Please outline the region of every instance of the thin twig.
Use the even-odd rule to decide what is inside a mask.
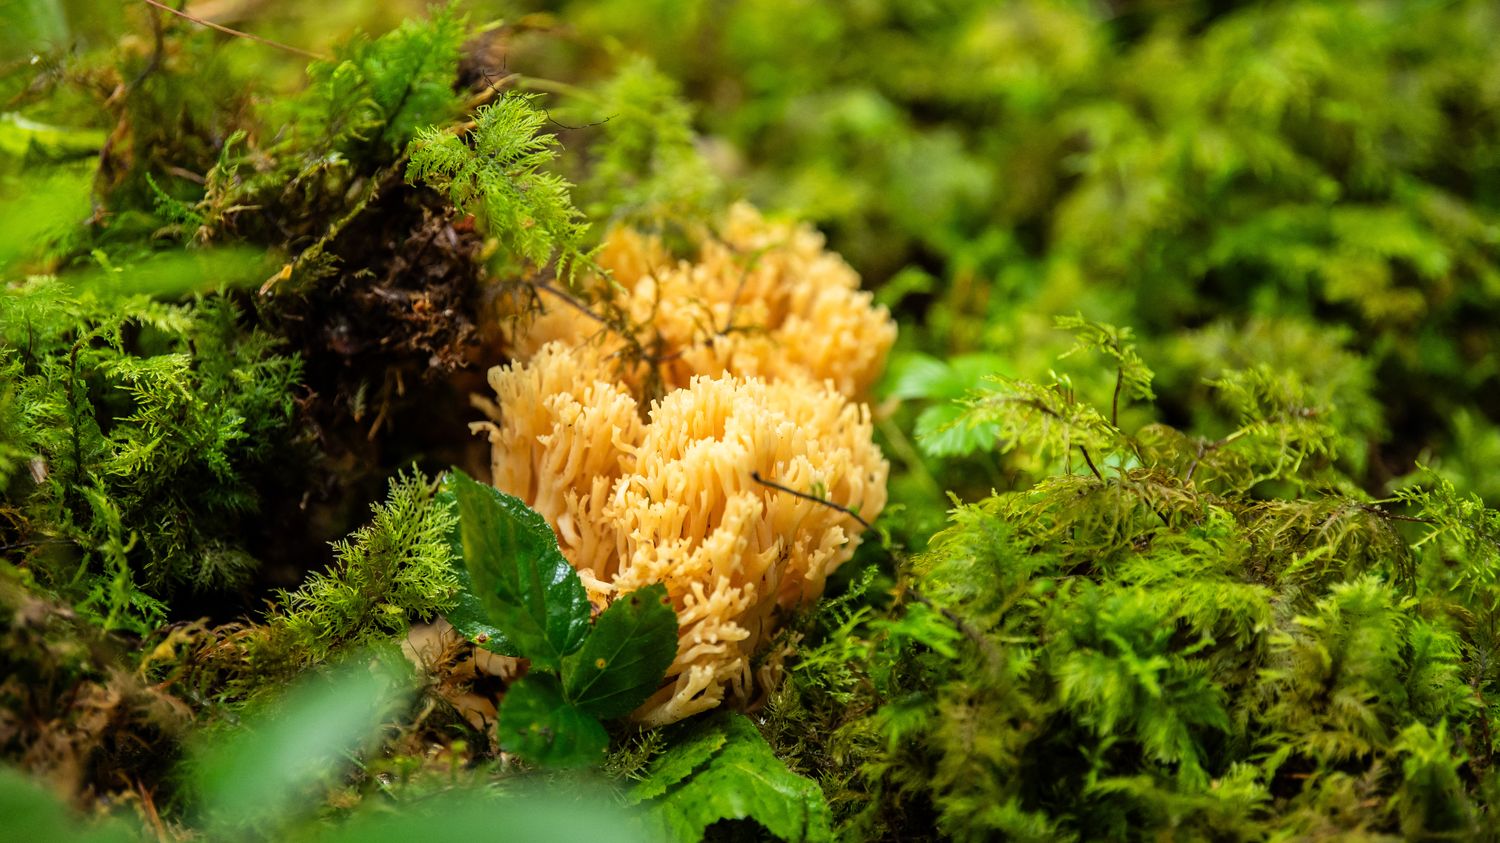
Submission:
[[[550,110],[543,106],[536,106],[541,109],[546,119],[551,123],[559,128],[569,131],[579,131],[604,125],[611,121],[615,115],[610,115],[596,121],[577,126],[566,124],[552,117]]]
[[[993,666],[999,664],[999,654],[990,640],[965,620],[950,609],[936,605],[913,585],[907,585],[905,591],[909,595],[917,602],[938,613],[956,627],[960,633],[974,642]]]
[[[1079,448],[1089,468],[1095,477],[1102,482],[1104,481],[1103,476],[1094,463],[1086,447],[1079,444]]]
[[[27,547],[62,544],[71,544],[76,543],[71,539],[41,539],[37,540],[23,541],[5,545],[0,545],[0,552],[8,551]]]
[[[1197,441],[1196,449],[1196,453],[1184,477],[1184,484],[1191,484],[1194,475],[1202,459],[1206,453],[1206,443],[1201,439]]]
[[[1420,517],[1403,515],[1387,511],[1377,506],[1361,503],[1357,503],[1358,507],[1365,512],[1376,515],[1386,520],[1390,520],[1430,525],[1437,523],[1431,519]]]
[[[747,284],[749,275],[758,263],[759,259],[771,249],[776,243],[762,247],[754,251],[748,258],[742,269],[734,294],[724,321],[724,326],[716,331],[719,335],[724,336],[738,329],[734,324],[734,320],[740,299]]]
[[[146,4],[199,25],[236,37],[243,38],[270,46],[274,48],[316,60],[328,60],[328,57],[309,51],[246,32],[230,28],[186,13],[173,8],[157,0],[143,0]]]
[[[154,803],[153,793],[140,781],[136,781],[136,787],[140,797],[142,807],[146,814],[157,841],[163,843],[172,839],[168,834],[163,822]]]
[[[129,84],[127,92],[134,91],[152,74],[160,67],[165,50],[164,32],[159,16],[152,14],[151,19],[153,39],[153,49],[148,63]]]
[[[621,332],[606,319],[566,292],[558,289],[543,281],[527,281],[526,283],[537,291],[548,293],[560,299],[566,304],[575,309],[586,317],[619,333]]]
[[[1123,367],[1117,367],[1117,377],[1113,393],[1112,402],[1111,425],[1118,428],[1118,422],[1119,400],[1123,384]]]
[[[862,517],[858,513],[847,507],[809,493],[802,492],[763,478],[758,471],[752,471],[751,476],[754,481],[763,485],[792,495],[798,498],[818,503],[852,517],[867,530],[875,530],[871,523]]]
[[[913,585],[907,584],[903,590],[917,602],[936,612],[955,627],[958,631],[976,645],[992,666],[998,664],[999,654],[991,641],[959,615],[946,607],[938,606]],[[790,488],[782,484],[767,480],[756,471],[752,471],[751,476],[757,483],[830,508],[853,518],[867,530],[875,530],[871,523],[849,508],[820,497]]]
[[[540,292],[546,292],[560,299],[583,315],[613,332],[630,345],[639,360],[653,366],[679,358],[687,349],[683,349],[667,354],[646,351],[645,346],[628,330],[594,311],[566,291],[559,289],[544,281],[524,281],[523,283]]]

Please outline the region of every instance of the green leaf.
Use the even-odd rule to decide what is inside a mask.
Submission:
[[[997,423],[985,421],[973,423],[965,419],[966,408],[960,404],[945,403],[926,407],[918,417],[915,426],[915,433],[919,446],[925,455],[936,457],[964,456],[993,448],[1001,428]]]
[[[1000,355],[981,353],[960,355],[944,360],[920,353],[907,353],[898,356],[893,360],[883,381],[882,395],[905,400],[915,399],[958,400],[982,385],[985,378],[1007,371],[1011,368]]]
[[[126,265],[94,268],[69,274],[69,283],[77,289],[94,293],[102,298],[119,299],[132,295],[172,298],[195,292],[206,294],[220,288],[244,288],[263,281],[276,265],[263,250],[234,246],[227,246],[183,252],[163,252],[147,255]]]
[[[69,43],[69,28],[64,4],[58,0],[0,0],[0,19],[6,20],[6,26],[0,32],[0,62],[8,67],[39,52],[64,49]]]
[[[388,671],[370,668],[368,659],[355,658],[331,675],[309,676],[261,714],[248,719],[243,728],[205,745],[196,756],[191,779],[200,784],[205,810],[218,826],[231,827],[259,819],[291,816],[288,809],[312,794],[311,786],[341,764],[344,754],[356,749],[376,731],[387,709],[399,696]]]
[[[665,584],[656,583],[616,599],[600,617],[579,650],[563,661],[564,693],[570,702],[601,719],[623,716],[636,708],[656,690],[676,655],[678,644],[676,614],[668,603]]]
[[[0,824],[3,828],[0,839],[20,841],[52,841],[56,843],[124,843],[138,839],[123,826],[111,820],[88,828],[78,824],[65,805],[52,793],[22,772],[8,767],[0,767]]]
[[[452,491],[458,507],[462,555],[470,579],[471,591],[487,611],[489,621],[518,651],[536,665],[558,670],[563,657],[579,647],[589,630],[590,604],[580,579],[558,549],[555,534],[542,517],[518,499],[476,481],[456,469],[445,478],[444,486]]]
[[[498,731],[501,748],[531,763],[548,767],[577,767],[600,762],[608,745],[608,735],[597,719],[565,700],[556,678],[546,674],[530,673],[507,689],[498,713]]]
[[[46,168],[13,177],[0,175],[0,271],[10,270],[15,262],[32,257],[47,245],[79,225],[89,212],[91,171],[75,168]],[[15,277],[7,280],[19,280],[20,272]],[[3,133],[0,133],[0,143],[4,143]]]
[[[399,811],[370,799],[349,822],[336,825],[315,837],[319,843],[470,843],[489,840],[522,841],[529,843],[646,843],[649,839],[638,829],[633,816],[616,804],[612,791],[571,780],[566,787],[510,784],[498,795],[493,787],[462,787],[432,796],[399,802]],[[504,817],[504,834],[497,834],[496,817]]]
[[[474,590],[463,552],[462,518],[455,518],[449,537],[450,549],[449,566],[459,587],[453,605],[443,615],[459,633],[480,647],[504,656],[520,657],[522,653],[514,642],[498,627],[491,622],[488,609]],[[435,496],[438,506],[457,512],[458,502],[451,484],[445,482]]]
[[[930,355],[919,353],[909,353],[897,356],[892,360],[884,378],[881,394],[886,397],[904,400],[945,397],[941,384],[951,376],[951,371],[945,363]]]
[[[84,158],[98,154],[108,135],[104,130],[47,124],[31,120],[14,112],[0,113],[0,157],[22,158],[30,154],[53,160],[63,160]],[[9,0],[0,0],[0,10],[4,9]]]
[[[656,798],[644,803],[648,833],[655,839],[697,843],[710,825],[723,820],[752,820],[788,843],[813,843],[833,840],[829,811],[817,783],[791,772],[775,755],[753,724],[742,715],[734,714],[711,719],[702,728],[703,732],[668,751],[654,763],[651,773],[634,791],[631,798],[641,801],[646,793]],[[700,759],[717,741],[719,745],[705,762]],[[666,785],[674,776],[681,781]]]
[[[996,354],[962,354],[943,362],[926,354],[909,353],[895,360],[885,381],[884,394],[904,400],[927,399],[941,402],[924,408],[917,418],[914,431],[920,448],[928,457],[962,456],[993,448],[1000,427],[992,422],[964,422],[965,409],[959,401],[985,388],[985,379],[1007,369],[1007,363]]]
[[[718,726],[700,727],[676,742],[656,759],[646,777],[627,794],[627,801],[633,803],[657,798],[688,777],[716,755],[728,740],[727,732]]]

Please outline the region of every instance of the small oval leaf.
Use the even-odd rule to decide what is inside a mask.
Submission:
[[[563,661],[564,694],[570,702],[602,720],[622,716],[637,708],[660,686],[662,678],[676,656],[678,644],[677,616],[668,604],[665,585],[657,583],[617,598],[599,618],[580,649]]]
[[[503,699],[498,713],[498,731],[501,748],[533,764],[552,768],[585,766],[600,762],[608,745],[608,735],[597,719],[565,701],[555,677],[533,673],[510,685]]]

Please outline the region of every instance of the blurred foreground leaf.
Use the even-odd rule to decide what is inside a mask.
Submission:
[[[99,267],[66,274],[67,281],[81,292],[91,292],[103,298],[133,295],[143,295],[171,299],[194,293],[209,293],[219,289],[248,287],[260,284],[274,271],[277,262],[263,251],[246,247],[221,247],[210,249],[152,253],[124,266],[114,266],[104,257]]]
[[[92,172],[74,169],[53,169],[42,175],[0,177],[0,278],[20,259],[35,256],[46,243],[55,239],[72,227],[82,224],[90,212],[90,188]]]
[[[14,112],[0,114],[0,156],[11,156],[20,160],[31,154],[55,161],[86,158],[96,155],[106,140],[106,133],[99,129],[83,129],[37,122]],[[5,0],[0,0],[0,16],[3,12]]]
[[[321,843],[469,843],[488,840],[511,840],[529,843],[644,843],[653,839],[640,833],[631,815],[616,807],[609,793],[578,786],[564,788],[525,788],[522,793],[499,795],[471,790],[448,793],[420,803],[405,803],[399,813],[368,811],[332,833],[318,838]]]
[[[6,23],[0,30],[0,61],[7,61],[25,57],[28,52],[58,48],[64,46],[70,34],[64,10],[59,0],[0,0],[0,19]]]
[[[51,793],[19,771],[0,767],[0,839],[11,841],[47,841],[51,843],[113,843],[133,840],[123,827],[111,823],[89,828],[76,823],[65,806]]]
[[[225,738],[201,748],[193,764],[205,814],[212,827],[228,828],[274,817],[285,817],[312,793],[314,785],[339,766],[344,755],[357,750],[375,735],[387,709],[401,697],[394,677],[384,668],[355,658],[335,672],[305,677],[272,707],[268,707]]]

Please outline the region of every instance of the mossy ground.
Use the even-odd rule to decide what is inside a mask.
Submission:
[[[117,814],[156,839],[352,834],[530,790],[625,804],[679,835],[838,834],[845,839],[1486,839],[1493,834],[1500,633],[1500,347],[1500,97],[1496,7],[1482,2],[1023,3],[575,2],[440,7],[192,4],[185,11],[239,36],[151,5],[25,0],[0,47],[0,757],[89,815]],[[487,474],[487,446],[468,431],[487,368],[504,360],[500,313],[547,285],[609,314],[607,291],[591,286],[592,249],[611,224],[640,226],[686,257],[732,198],[817,223],[901,323],[901,341],[876,396],[893,503],[819,605],[792,625],[801,653],[755,718],[771,749],[737,743],[738,720],[650,732],[612,721],[608,760],[593,774],[532,768],[503,752],[486,723],[505,687],[481,649],[428,625],[454,605],[452,514],[435,492],[444,470]],[[225,820],[210,746],[266,721],[288,689],[316,715],[318,681],[364,687],[377,672],[407,693],[388,708],[332,718],[366,725],[344,762],[314,769],[311,799]],[[752,820],[671,800],[748,765],[775,766]],[[34,799],[8,778],[0,800]]]

